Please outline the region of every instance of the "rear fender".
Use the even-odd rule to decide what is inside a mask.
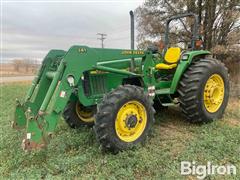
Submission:
[[[208,51],[204,50],[199,50],[201,51],[190,51],[183,54],[179,63],[177,67],[176,71],[174,75],[170,89],[170,94],[174,94],[176,92],[178,84],[182,76],[186,70],[197,57],[202,57],[212,54]]]

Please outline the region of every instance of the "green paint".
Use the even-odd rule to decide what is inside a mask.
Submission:
[[[201,55],[209,55],[210,53],[209,51],[202,50],[198,51],[190,51],[183,54],[188,55],[188,59],[184,60],[180,60],[179,64],[174,75],[174,78],[173,78],[170,90],[170,94],[174,94],[176,92],[177,86],[179,81],[182,76],[182,75],[189,66],[193,60],[195,56],[196,57],[197,57]]]

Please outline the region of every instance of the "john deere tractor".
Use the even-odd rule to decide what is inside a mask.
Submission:
[[[166,21],[165,46],[163,53],[151,49],[145,50],[92,48],[80,45],[74,45],[68,51],[60,50],[51,50],[43,60],[42,65],[33,82],[26,96],[24,101],[17,100],[15,119],[12,124],[16,129],[26,128],[26,134],[21,145],[25,151],[45,147],[49,142],[59,121],[63,117],[68,125],[72,128],[78,128],[82,126],[93,126],[97,139],[104,150],[115,152],[121,151],[132,147],[139,143],[144,141],[148,135],[154,122],[154,113],[163,106],[171,106],[179,103],[187,121],[199,123],[208,122],[222,117],[228,101],[229,91],[228,69],[220,61],[212,58],[209,51],[199,49],[198,18],[196,15],[189,13],[172,17]],[[192,31],[191,43],[188,49],[183,50],[178,47],[169,47],[169,23],[173,20],[184,18],[189,16],[193,17],[195,21]],[[152,107],[155,101],[155,109]]]

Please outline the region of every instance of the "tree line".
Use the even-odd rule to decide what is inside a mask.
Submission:
[[[199,27],[199,32],[201,35],[203,42],[204,49],[210,50],[222,59],[231,56],[232,59],[239,59],[240,35],[240,0],[147,0],[144,4],[138,7],[135,11],[137,23],[138,35],[137,39],[138,43],[138,48],[145,49],[149,45],[157,42],[162,39],[165,29],[165,22],[167,18],[180,13],[192,12],[198,15]],[[172,30],[170,33],[170,37],[175,44],[177,40],[179,40],[186,43],[191,38],[192,24],[192,19],[186,18],[184,22],[186,29],[180,28],[182,23],[176,22],[172,23]]]

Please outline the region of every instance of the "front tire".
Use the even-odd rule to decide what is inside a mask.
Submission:
[[[198,61],[193,62],[187,70],[183,75],[179,84],[178,92],[179,94],[180,106],[184,115],[185,115],[188,121],[193,122],[208,122],[222,117],[223,114],[228,102],[229,92],[229,84],[228,71],[224,64],[217,60],[213,59],[201,59]]]
[[[69,127],[74,128],[78,128],[82,126],[93,126],[95,118],[94,117],[94,116],[96,112],[96,106],[94,106],[86,107],[84,106],[77,100],[73,101],[69,101],[64,110],[63,115],[64,118]]]
[[[154,122],[154,110],[152,106],[153,102],[144,92],[142,88],[136,86],[130,85],[125,85],[119,87],[106,95],[98,106],[98,110],[96,116],[96,120],[94,128],[98,140],[101,144],[104,150],[108,150],[114,153],[123,150],[130,148],[141,142],[143,142],[147,137]]]

